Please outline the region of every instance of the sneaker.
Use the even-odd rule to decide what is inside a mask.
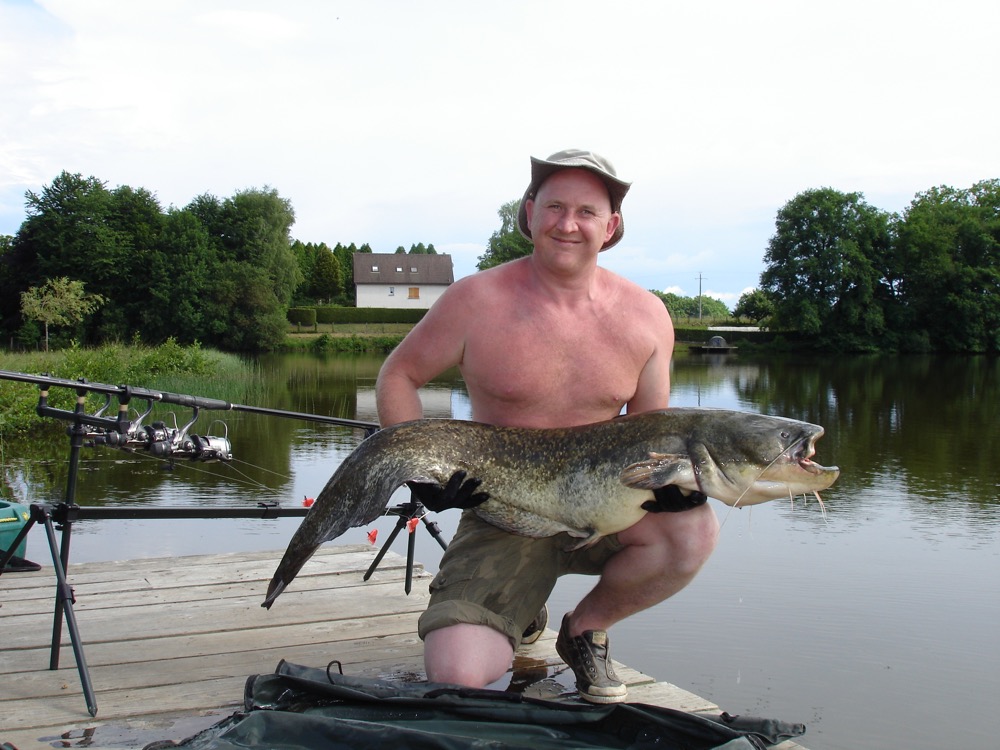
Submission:
[[[576,677],[576,685],[581,698],[589,702],[605,704],[624,702],[627,696],[627,687],[615,675],[610,658],[607,631],[597,630],[585,631],[582,635],[573,637],[569,636],[569,614],[564,617],[556,643],[556,649],[559,655],[572,669]]]
[[[523,632],[521,641],[521,645],[527,645],[536,642],[541,636],[547,626],[548,618],[547,604],[543,606],[534,619]]]

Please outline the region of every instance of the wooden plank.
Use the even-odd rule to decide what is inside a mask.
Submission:
[[[78,593],[77,610],[92,606],[113,606],[97,594],[119,594],[164,591],[177,600],[198,597],[202,586],[217,586],[221,580],[231,586],[240,582],[259,592],[262,599],[277,563],[275,556],[252,558],[245,560],[236,557],[191,556],[138,562],[135,566],[124,563],[108,563],[108,569],[82,566],[70,570],[67,581]],[[38,573],[0,575],[0,605],[5,613],[17,614],[51,610],[57,581],[51,567],[44,567]],[[363,583],[362,574],[374,559],[376,552],[373,548],[355,545],[340,549],[333,547],[320,549],[305,565],[293,584],[298,588],[308,587],[311,578],[341,574],[358,583]],[[397,555],[385,557],[376,573],[405,571],[405,560]],[[414,565],[414,575],[424,574],[423,566]],[[174,588],[185,593],[174,593]]]
[[[126,581],[118,588],[84,585],[70,581],[75,596],[74,611],[80,613],[92,610],[147,606],[151,603],[179,604],[208,599],[221,599],[245,596],[255,597],[258,605],[265,599],[266,583],[258,581],[242,582],[231,581],[170,589],[128,586]],[[405,565],[396,567],[380,566],[367,582],[363,578],[363,573],[356,571],[335,572],[324,575],[309,575],[296,578],[290,587],[275,604],[272,611],[278,612],[285,606],[286,598],[296,592],[319,591],[334,587],[362,587],[381,582],[396,582],[402,595]],[[42,595],[22,600],[7,600],[0,603],[0,616],[19,616],[52,615],[56,593],[55,578],[50,587],[43,590]],[[426,589],[431,577],[422,569],[415,568],[413,574],[413,588]]]
[[[144,713],[166,713],[230,705],[242,696],[242,686],[249,675],[272,673],[282,658],[296,663],[325,664],[336,658],[348,674],[371,677],[387,677],[404,673],[416,675],[422,664],[422,644],[413,632],[348,643],[338,643],[334,649],[324,649],[322,644],[307,643],[231,654],[178,657],[152,665],[147,662],[91,668],[101,720],[126,718],[135,710],[137,703],[128,704],[117,695],[130,695],[136,700],[155,694],[156,702],[145,705]],[[12,729],[50,726],[65,721],[74,721],[86,714],[80,689],[74,680],[75,675],[62,673],[30,673],[23,675],[4,692],[5,727]],[[206,698],[203,685],[216,684],[220,679],[235,687]]]
[[[185,636],[161,638],[143,644],[143,648],[124,651],[114,642],[85,647],[86,656],[95,688],[137,686],[172,680],[182,682],[189,673],[197,678],[202,668],[215,670],[228,661],[240,664],[237,673],[246,669],[244,665],[248,659],[257,664],[253,671],[271,670],[281,658],[296,659],[285,655],[297,649],[312,650],[306,664],[324,663],[337,658],[346,666],[371,659],[365,652],[390,653],[401,641],[411,646],[420,644],[415,632],[416,613],[392,614],[343,622],[340,627],[323,630],[316,626],[290,625],[268,630],[252,641],[235,642],[232,638],[217,633],[193,640]],[[71,653],[62,668],[56,671],[47,670],[48,650],[36,649],[11,655],[10,664],[5,656],[4,672],[15,677],[4,696],[35,697],[61,694],[63,683],[76,681],[75,665]]]
[[[353,590],[331,589],[323,593],[322,599],[300,597],[301,603],[293,598],[283,614],[275,615],[260,608],[256,599],[241,598],[220,602],[198,602],[179,607],[167,605],[133,613],[116,613],[110,610],[80,613],[77,618],[81,639],[89,648],[101,643],[119,643],[126,649],[158,637],[181,635],[190,638],[224,632],[235,638],[241,633],[247,633],[248,637],[267,629],[291,623],[310,623],[320,627],[333,627],[336,622],[392,612],[420,612],[426,604],[422,599],[397,595],[397,583],[392,582],[372,585],[362,598]],[[11,629],[4,623],[5,649],[47,648],[51,633],[51,622],[33,630],[15,630],[19,618],[12,618]],[[68,629],[63,628],[63,647],[71,643]]]

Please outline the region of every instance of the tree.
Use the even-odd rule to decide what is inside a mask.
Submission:
[[[774,324],[797,329],[812,336],[818,341],[840,349],[865,349],[877,345],[886,331],[886,306],[891,303],[890,283],[886,277],[890,247],[889,215],[867,204],[860,193],[844,194],[829,187],[802,192],[778,211],[775,234],[770,239],[764,260],[766,267],[760,278],[760,287],[775,303]]]
[[[225,332],[209,342],[241,351],[271,350],[279,343],[283,334],[276,322],[283,320],[293,294],[303,279],[290,237],[290,229],[294,222],[294,213],[290,204],[272,188],[240,190],[230,199],[221,201],[211,196],[201,196],[187,207],[205,226],[218,259],[218,276],[208,294],[207,303],[213,306]]]
[[[339,263],[343,274],[343,304],[350,306],[356,305],[356,290],[354,279],[353,257],[355,253],[372,253],[371,247],[365,243],[361,248],[357,248],[353,243],[346,247],[338,243],[333,252]]]
[[[105,292],[96,279],[127,252],[120,233],[107,222],[112,206],[112,195],[100,180],[64,171],[39,192],[27,191],[25,209],[27,215],[3,260],[3,270],[0,274],[0,314],[9,333],[19,320],[21,294],[32,287],[41,287],[47,280],[65,276],[80,280],[97,293]]]
[[[144,340],[157,343],[173,338],[180,343],[217,342],[225,339],[226,311],[220,310],[212,292],[222,274],[218,250],[204,225],[192,211],[171,208],[164,217],[159,250],[149,255],[145,275],[148,279],[148,295],[144,298],[139,317]]]
[[[946,186],[935,187],[916,196],[897,225],[896,255],[901,277],[900,290],[909,315],[907,331],[917,342],[912,348],[918,348],[921,340],[928,349],[962,352],[1000,352],[1000,180],[978,182],[969,189],[956,189]]]
[[[422,243],[412,244],[408,254],[425,254],[436,255],[437,252],[432,243],[426,246]]]
[[[336,257],[332,251],[323,244],[318,252],[310,281],[310,288],[315,299],[320,300],[332,300],[343,293],[343,273]]]
[[[67,325],[81,322],[86,316],[97,310],[104,301],[102,295],[85,293],[83,282],[65,277],[59,277],[48,281],[43,286],[30,288],[21,295],[21,310],[26,318],[41,322],[44,326],[45,351],[49,351],[49,325]]]
[[[726,304],[720,300],[706,296],[698,297],[684,297],[671,292],[663,292],[651,289],[649,291],[661,299],[673,318],[698,318],[700,312],[702,317],[709,318],[727,318],[730,314]]]
[[[501,227],[489,238],[486,252],[478,258],[477,269],[483,270],[517,258],[529,255],[533,252],[533,243],[521,234],[517,227],[517,216],[520,203],[520,199],[516,199],[503,204],[497,212],[501,220]]]
[[[700,316],[706,318],[728,318],[730,315],[730,311],[724,302],[718,299],[702,295],[693,298],[693,310],[694,316]]]
[[[774,304],[765,292],[759,289],[754,289],[741,295],[733,311],[733,316],[737,318],[746,318],[758,323],[769,318],[774,313]]]

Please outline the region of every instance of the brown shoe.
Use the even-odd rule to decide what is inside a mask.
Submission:
[[[564,616],[556,644],[556,649],[559,655],[572,669],[576,677],[576,685],[581,698],[589,702],[604,704],[623,702],[627,697],[627,686],[620,681],[614,673],[610,657],[607,631],[597,630],[584,631],[582,635],[573,637],[569,635],[569,614]]]
[[[548,614],[547,605],[544,605],[534,619],[523,632],[521,640],[521,645],[527,645],[536,642],[541,636],[547,626],[548,618]]]

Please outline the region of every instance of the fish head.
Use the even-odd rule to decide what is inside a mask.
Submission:
[[[787,418],[732,412],[707,424],[702,435],[695,432],[689,444],[694,472],[702,492],[733,506],[754,505],[775,499],[816,492],[829,488],[839,476],[840,468],[822,466],[811,459],[816,454],[816,443],[826,432],[822,426]]]
[[[828,489],[839,476],[840,468],[823,466],[813,461],[817,442],[825,430],[821,426],[787,418],[732,411],[692,409],[692,418],[686,429],[673,432],[669,452],[650,451],[648,460],[632,464],[623,472],[622,481],[632,487],[648,489],[674,484],[691,491],[699,491],[732,506],[746,506]],[[684,435],[680,446],[676,439],[678,434]]]

